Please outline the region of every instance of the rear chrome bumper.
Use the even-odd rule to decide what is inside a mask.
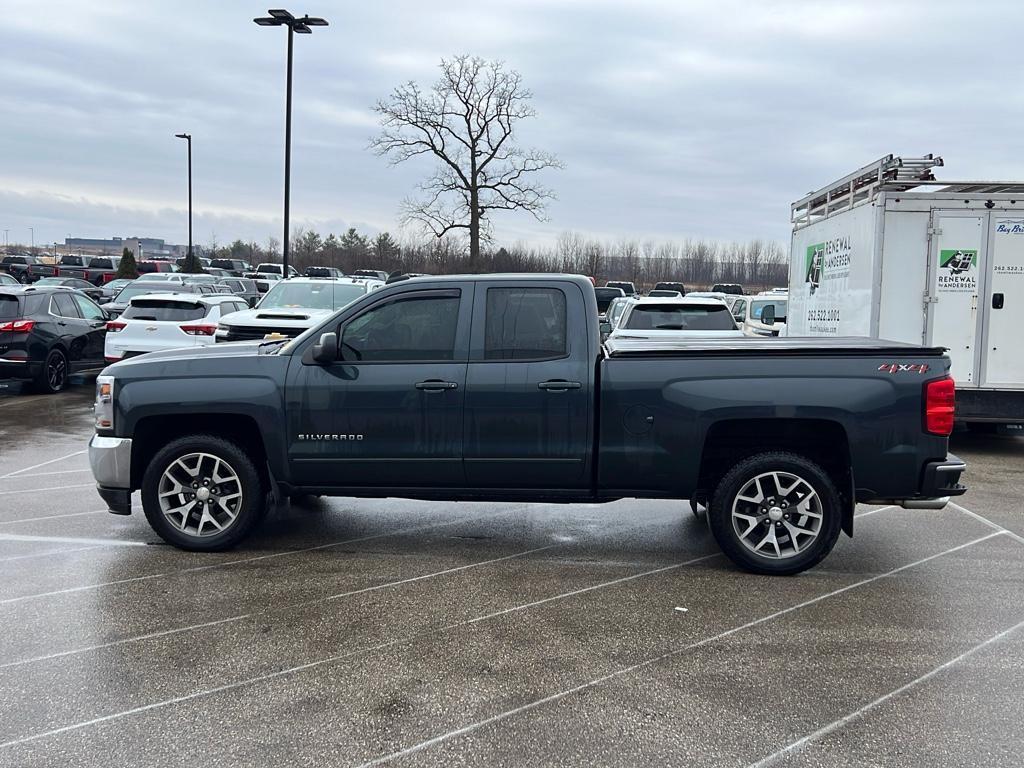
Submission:
[[[94,435],[89,445],[88,453],[92,473],[98,485],[107,488],[130,489],[131,458],[132,440],[128,438],[110,437]]]

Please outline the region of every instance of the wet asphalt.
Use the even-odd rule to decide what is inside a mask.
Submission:
[[[138,509],[131,517],[110,516],[94,491],[84,450],[91,431],[91,381],[55,397],[0,392],[0,766],[565,765],[1021,766],[1024,746],[1024,436],[956,434],[952,450],[968,461],[970,493],[942,512],[861,507],[853,540],[844,537],[820,567],[794,578],[757,577],[734,570],[684,503],[626,500],[606,505],[501,504],[335,499],[277,510],[256,537],[230,553],[190,555],[161,544]]]

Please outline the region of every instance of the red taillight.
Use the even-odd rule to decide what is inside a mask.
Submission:
[[[950,435],[953,429],[955,406],[955,382],[951,377],[929,381],[924,385],[925,393],[925,431],[931,434],[945,436]]]
[[[111,320],[106,323],[106,330],[109,332],[117,332],[122,330],[127,324],[126,322],[117,320]]]
[[[194,325],[183,325],[179,326],[182,331],[188,335],[201,336],[211,336],[215,335],[217,329],[217,325],[199,324]]]
[[[9,322],[0,323],[0,332],[7,331],[7,332],[24,333],[28,333],[32,331],[35,323],[33,320],[21,319],[17,319]]]

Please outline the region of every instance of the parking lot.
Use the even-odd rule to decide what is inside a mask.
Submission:
[[[1020,765],[1024,739],[1024,436],[955,434],[952,450],[968,461],[970,493],[940,513],[862,506],[852,541],[844,536],[824,564],[795,578],[767,578],[740,573],[720,555],[705,526],[683,503],[626,500],[607,505],[495,504],[333,499],[278,510],[244,547],[223,554],[190,554],[162,545],[138,509],[131,517],[110,516],[94,490],[85,452],[91,428],[91,381],[55,397],[0,393],[0,765],[513,765]]]

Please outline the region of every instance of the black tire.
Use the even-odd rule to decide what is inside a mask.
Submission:
[[[755,573],[770,575],[793,575],[817,565],[832,551],[841,530],[842,503],[834,482],[821,466],[803,456],[788,452],[765,452],[745,459],[732,468],[720,481],[713,494],[708,519],[713,534],[726,556],[742,569]],[[768,503],[754,504],[737,499],[746,486],[761,475],[774,472],[799,478],[815,492],[821,517],[816,536],[809,540],[801,539],[797,544],[796,551],[781,555],[759,554],[746,544],[734,524],[733,507],[735,502],[739,512],[766,507]],[[755,517],[761,518],[758,526],[750,535],[752,541],[763,532],[767,540],[772,522],[771,514],[785,513],[785,520],[776,520],[776,541],[771,543],[778,553],[782,547],[792,548],[792,541],[804,533],[792,535],[788,532],[795,520],[798,530],[803,523],[813,527],[813,519],[793,513],[792,520],[782,507],[787,507],[790,497],[770,493],[770,484],[779,490],[779,482],[762,480],[765,489],[759,492],[768,499],[776,499],[772,504],[775,512],[744,517],[744,525]],[[801,485],[794,493],[808,495]],[[780,535],[785,541],[777,541]]]
[[[44,394],[56,394],[66,388],[69,374],[67,357],[61,349],[55,348],[48,353],[41,370],[34,383],[37,390]]]
[[[235,443],[214,435],[198,434],[178,438],[159,451],[148,463],[142,482],[142,503],[147,520],[156,533],[168,543],[185,550],[215,552],[232,548],[250,534],[266,516],[268,494],[262,477],[244,449]],[[210,455],[226,463],[236,477],[241,497],[234,511],[235,517],[222,531],[211,535],[198,535],[184,531],[170,520],[161,509],[159,497],[161,480],[166,470],[180,458],[199,453]],[[198,510],[194,510],[190,519],[195,522]]]

